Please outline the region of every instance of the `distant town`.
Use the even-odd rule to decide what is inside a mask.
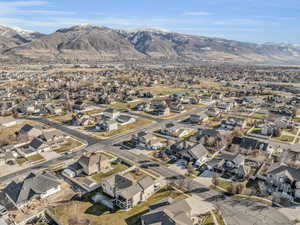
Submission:
[[[58,65],[14,65],[2,66],[0,72],[0,224],[71,225],[280,225],[290,225],[299,223],[299,209],[291,210],[300,203],[300,69],[296,67],[282,67],[218,64],[191,65],[187,64],[106,64],[95,65],[78,64]]]

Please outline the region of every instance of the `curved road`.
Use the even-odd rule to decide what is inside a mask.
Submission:
[[[189,178],[184,178],[184,182],[179,184],[192,192],[191,193],[198,195],[202,198],[215,204],[221,210],[228,225],[293,225],[293,223],[276,209],[257,202],[229,197],[220,194],[220,193],[205,187],[199,183]],[[88,147],[85,149],[79,150],[52,160],[19,171],[15,173],[4,176],[0,178],[0,182],[8,181],[33,171],[45,169],[50,166],[70,160],[80,155],[84,151],[94,151],[99,149],[116,154],[129,160],[139,166],[140,166],[140,161],[150,159],[143,155],[138,155],[131,152],[114,147],[112,145],[126,138],[139,131],[140,129],[133,132],[104,140],[102,140],[89,136],[60,124],[55,123],[46,119],[40,118],[30,118],[32,119],[48,125],[69,134],[70,135],[86,141]],[[159,174],[166,179],[172,179],[181,175],[161,164],[160,166],[151,168],[151,170]],[[163,124],[175,121],[181,119],[194,112],[196,110],[193,110],[188,113],[184,114],[179,117],[165,120],[162,122],[153,124],[145,129],[153,129],[159,127]],[[205,106],[201,109],[204,110]]]

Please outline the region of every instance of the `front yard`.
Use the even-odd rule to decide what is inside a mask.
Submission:
[[[169,188],[164,188],[158,192],[148,199],[148,201],[139,205],[133,209],[129,211],[124,211],[120,210],[112,211],[107,208],[101,204],[98,203],[94,204],[91,198],[96,192],[92,194],[87,194],[90,196],[84,197],[79,200],[72,200],[66,203],[60,204],[50,210],[57,218],[61,224],[70,224],[70,220],[71,221],[77,218],[81,220],[88,220],[90,224],[97,225],[140,225],[140,216],[145,213],[149,211],[149,206],[153,204],[169,197],[174,198],[185,198],[185,195],[174,190]]]
[[[83,144],[79,141],[73,138],[68,138],[66,143],[61,146],[58,149],[54,150],[56,153],[63,153],[67,151],[69,151],[78,147],[82,145]]]
[[[273,139],[278,141],[285,142],[289,142],[290,143],[291,141],[292,143],[295,137],[294,136],[284,135],[279,136],[281,137],[277,137]]]
[[[17,164],[21,166],[25,163],[32,163],[40,161],[45,160],[42,155],[38,154],[34,154],[36,155],[33,155],[29,157],[25,158],[26,157],[17,158],[16,160]]]

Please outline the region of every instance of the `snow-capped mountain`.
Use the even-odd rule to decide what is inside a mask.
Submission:
[[[296,44],[276,43],[266,43],[262,44],[243,42],[203,36],[182,34],[158,29],[145,29],[130,31],[113,29],[106,27],[101,27],[85,24],[60,29],[53,33],[48,35],[42,35],[38,33],[0,26],[0,51],[3,58],[14,61],[18,60],[22,62],[61,62],[65,61],[70,62],[90,62],[105,61],[144,60],[187,62],[213,61],[237,63],[271,63],[275,64],[282,63],[300,64],[300,45]]]

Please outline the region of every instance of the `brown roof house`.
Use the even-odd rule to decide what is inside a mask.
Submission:
[[[94,174],[100,172],[105,172],[110,170],[111,168],[111,163],[109,158],[103,154],[99,152],[97,153],[92,153],[90,156],[84,155],[79,159],[78,163],[82,168],[83,172],[88,175]]]

